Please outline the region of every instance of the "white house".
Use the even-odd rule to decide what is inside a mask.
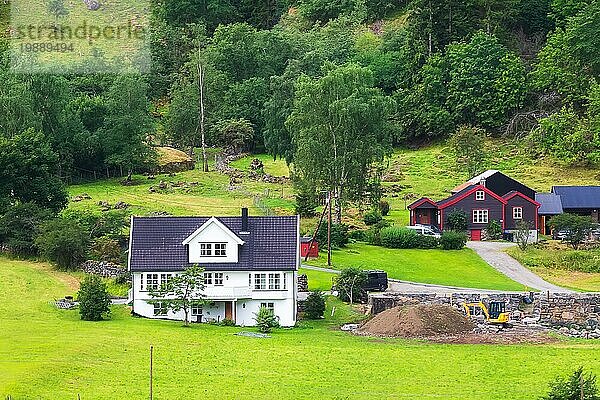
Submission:
[[[282,326],[293,326],[296,321],[297,270],[300,264],[299,216],[267,217],[248,217],[248,209],[242,209],[242,217],[133,217],[131,225],[129,259],[129,270],[132,274],[132,288],[129,294],[134,313],[144,317],[183,320],[183,311],[176,313],[166,310],[159,304],[150,304],[147,300],[154,300],[149,294],[149,290],[157,288],[171,277],[192,265],[199,265],[204,268],[204,306],[190,309],[191,320],[198,322],[219,321],[229,319],[242,326],[255,325],[254,317],[261,307],[271,308]]]

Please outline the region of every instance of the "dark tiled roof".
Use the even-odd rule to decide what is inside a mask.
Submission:
[[[416,205],[418,205],[417,209],[418,208],[437,209],[437,206],[434,201],[426,197],[421,197],[421,198],[417,200],[412,203],[407,207],[409,210],[415,208]]]
[[[551,189],[553,193],[560,196],[563,209],[567,210],[570,209],[600,209],[600,186],[555,186]]]
[[[216,218],[246,243],[239,248],[238,263],[207,263],[201,265],[208,270],[295,270],[297,266],[298,238],[297,225],[298,221],[296,216],[284,216],[280,217],[249,217],[249,228],[250,234],[241,234],[241,217],[218,217]],[[132,238],[130,260],[130,268],[131,272],[181,270],[189,265],[187,247],[181,243],[207,221],[211,217],[134,217],[132,227]]]
[[[447,203],[463,195],[467,192],[473,189],[473,188],[478,185],[473,185],[471,184],[458,192],[449,197],[439,201],[437,203],[438,206],[442,206]]]
[[[541,205],[538,211],[538,215],[557,215],[563,213],[563,209],[561,199],[561,197],[553,193],[536,193],[536,197],[535,200],[541,204]]]

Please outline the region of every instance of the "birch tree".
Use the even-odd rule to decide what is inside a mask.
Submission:
[[[391,108],[390,100],[383,95],[380,89],[374,88],[374,81],[372,72],[355,64],[340,66],[326,64],[326,73],[320,80],[303,76],[296,82],[296,96],[292,113],[286,121],[286,125],[292,134],[295,147],[294,164],[294,171],[298,179],[308,181],[318,190],[326,190],[332,192],[336,200],[335,220],[341,223],[342,205],[348,200],[363,200],[370,183],[370,172],[373,164],[384,159],[391,151],[391,141],[386,120]]]

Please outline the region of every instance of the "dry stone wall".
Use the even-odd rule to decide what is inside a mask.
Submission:
[[[372,315],[377,314],[387,309],[402,305],[423,303],[430,304],[441,304],[459,307],[464,303],[499,301],[505,301],[507,311],[521,318],[531,318],[544,325],[555,327],[562,327],[572,330],[595,332],[600,336],[600,294],[592,294],[574,293],[564,294],[532,293],[488,294],[474,294],[454,293],[445,295],[433,294],[419,294],[389,293],[373,294],[369,296],[369,308]]]

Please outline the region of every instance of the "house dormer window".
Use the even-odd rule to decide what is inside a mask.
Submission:
[[[475,192],[475,198],[477,201],[481,201],[485,200],[485,192],[483,190],[479,190]]]
[[[523,208],[521,207],[513,207],[513,219],[518,220],[524,219],[523,218]]]
[[[203,256],[212,256],[212,244],[210,243],[200,243],[200,255]]]
[[[226,257],[226,243],[215,243],[214,248],[215,250],[215,254],[213,254],[217,257]]]
[[[227,243],[200,243],[200,255],[203,257],[226,257],[226,251]]]

